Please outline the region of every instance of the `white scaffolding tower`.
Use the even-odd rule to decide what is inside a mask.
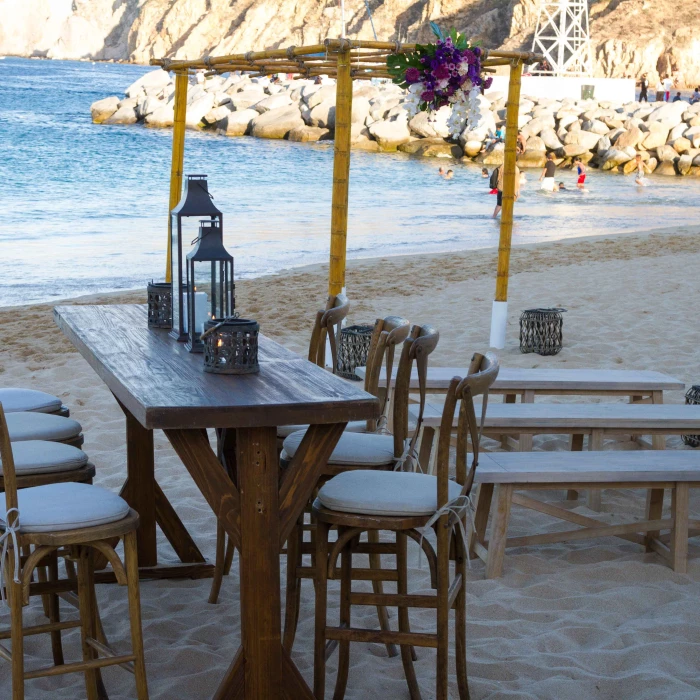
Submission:
[[[538,20],[534,38],[532,51],[544,55],[549,66],[538,66],[532,73],[560,76],[577,76],[584,77],[592,75],[592,55],[589,30],[588,0],[540,0]]]

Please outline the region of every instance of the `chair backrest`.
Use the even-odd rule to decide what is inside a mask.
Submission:
[[[395,457],[401,457],[405,450],[405,442],[408,437],[408,431],[410,383],[414,361],[418,371],[420,400],[418,417],[407,454],[413,455],[421,426],[425,404],[428,358],[438,344],[439,336],[438,330],[429,325],[419,326],[415,324],[404,342],[394,385],[393,408],[393,428]]]
[[[476,353],[472,358],[466,378],[454,377],[451,381],[446,398],[441,421],[441,426],[437,457],[438,507],[444,506],[448,499],[449,464],[451,436],[455,412],[459,410],[457,433],[456,462],[456,481],[462,485],[461,496],[469,496],[473,484],[478,461],[483,418],[486,412],[489,389],[497,378],[500,367],[498,357],[490,352],[485,355]],[[477,418],[473,399],[480,394],[483,398],[481,416]],[[473,457],[471,467],[467,466],[469,440],[471,441]]]
[[[364,390],[376,397],[380,397],[380,374],[383,365],[386,371],[385,389],[381,406],[380,421],[386,420],[391,394],[391,380],[396,346],[405,341],[410,331],[410,324],[408,320],[397,316],[389,316],[383,319],[376,319],[370,343],[366,365]],[[368,420],[367,431],[372,432],[377,429],[377,420]]]
[[[12,449],[7,425],[4,410],[0,402],[0,458],[2,461],[2,470],[5,493],[5,508],[6,512],[17,508],[17,492],[15,468]],[[4,582],[0,582],[0,585],[4,585]]]
[[[337,370],[337,349],[342,322],[347,316],[350,309],[349,299],[343,294],[329,296],[325,309],[317,311],[309,345],[308,360],[321,367],[325,367],[326,353],[326,337],[328,336],[330,342],[332,358],[332,370],[335,374]]]

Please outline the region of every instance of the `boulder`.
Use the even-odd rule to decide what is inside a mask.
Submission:
[[[218,106],[220,107],[215,107],[206,114],[201,120],[210,127],[227,118],[231,111],[228,106]]]
[[[328,99],[317,104],[308,111],[305,110],[303,115],[304,119],[309,125],[323,128],[334,129],[335,125],[335,101]]]
[[[605,117],[600,120],[610,129],[616,129],[624,127],[624,122],[617,118]]]
[[[286,137],[292,129],[304,125],[299,108],[295,105],[289,106],[267,111],[253,119],[251,126],[251,134],[256,137],[274,139],[281,139]]]
[[[637,168],[636,160],[631,160],[626,163],[620,166],[622,173],[627,175],[633,173]]]
[[[370,113],[371,106],[368,97],[353,95],[352,108],[352,123],[358,123],[363,124]]]
[[[665,161],[660,163],[654,170],[654,174],[668,176],[676,176],[677,174],[676,168],[673,162],[669,161]]]
[[[578,122],[578,118],[575,114],[567,113],[562,116],[559,120],[559,128],[565,128],[570,125]]]
[[[376,152],[380,150],[380,146],[378,142],[373,140],[367,139],[363,139],[352,143],[351,148],[354,150],[359,150],[372,152]]]
[[[530,150],[528,147],[525,152],[518,155],[517,162],[518,167],[523,168],[543,168],[545,164],[546,160],[545,152],[538,150]]]
[[[681,155],[676,165],[680,175],[687,175],[691,169],[693,160],[690,155]]]
[[[331,133],[329,129],[319,127],[303,125],[296,127],[289,132],[288,138],[290,141],[303,142],[314,142],[323,139],[331,138]]]
[[[556,153],[558,157],[563,158],[570,158],[583,155],[589,152],[589,149],[579,144],[566,144],[558,149]]]
[[[698,155],[694,157],[693,161],[693,165],[696,166],[700,166],[700,155]]]
[[[236,110],[245,110],[265,99],[265,94],[262,89],[249,85],[247,88],[235,93],[231,95],[231,102]]]
[[[659,123],[655,122],[649,125],[650,129],[648,133],[645,137],[642,145],[645,149],[650,150],[665,144],[666,142],[669,130]],[[652,124],[658,124],[658,127],[653,127]]]
[[[408,126],[407,121],[403,119],[398,119],[394,121],[386,121],[382,120],[374,122],[369,128],[369,132],[379,145],[380,150],[387,151],[396,150],[398,146],[411,140],[412,138]]]
[[[168,84],[171,80],[168,72],[159,68],[147,73],[130,85],[125,91],[126,97],[135,97],[141,91],[147,93],[155,91],[159,91]]]
[[[598,143],[596,147],[596,152],[600,155],[608,151],[611,147],[611,140],[606,136],[602,136],[604,137],[600,137]]]
[[[603,122],[596,119],[587,120],[582,123],[581,128],[584,130],[592,132],[599,135],[603,135],[607,134],[611,130]]]
[[[691,141],[687,138],[683,137],[679,137],[674,140],[671,144],[673,148],[677,153],[681,154],[686,153],[690,151],[692,147]]]
[[[463,145],[464,155],[470,157],[474,157],[478,155],[483,147],[483,143],[481,141],[471,140],[466,140]]]
[[[682,122],[682,116],[688,107],[687,103],[682,102],[674,102],[665,103],[653,110],[647,118],[647,122],[658,122],[670,130]]]
[[[531,119],[527,124],[528,130],[532,135],[540,135],[541,131],[545,129],[550,129],[554,134],[555,122],[553,115],[548,116],[543,116]]]
[[[541,137],[537,136],[532,136],[526,140],[526,144],[525,151],[538,151],[546,153],[547,148],[544,142]]]
[[[368,101],[379,96],[380,92],[379,88],[366,81],[361,81],[357,80],[353,82],[353,104],[358,97],[366,98]]]
[[[200,128],[204,117],[212,109],[214,102],[214,96],[208,93],[204,93],[192,103],[187,105],[186,116],[185,120],[186,128],[195,129]]]
[[[668,142],[674,141],[676,139],[683,136],[688,127],[686,123],[682,122],[676,126],[671,129],[668,136]]]
[[[330,85],[324,85],[312,92],[309,90],[305,96],[302,92],[304,100],[311,109],[326,100],[332,100],[335,104],[336,90],[335,83]]]
[[[445,138],[449,135],[447,124],[451,111],[450,107],[443,107],[435,113],[420,112],[408,121],[411,132],[422,138],[440,137]]]
[[[116,113],[119,107],[119,98],[116,96],[112,96],[97,101],[92,104],[90,109],[92,121],[97,124],[102,123]]]
[[[250,108],[248,109],[235,111],[228,114],[225,121],[221,125],[220,132],[228,136],[242,136],[248,133],[252,122],[260,114],[254,109]]]
[[[615,144],[617,148],[633,147],[634,148],[646,137],[637,126],[631,126],[617,137]]]
[[[631,157],[625,152],[611,147],[602,157],[601,168],[603,170],[611,170],[629,161]]]
[[[657,158],[660,162],[675,161],[678,157],[678,153],[669,145],[664,144],[656,149]]]
[[[163,100],[153,95],[147,96],[142,93],[137,99],[136,112],[138,119],[143,119],[164,104]]]
[[[105,119],[103,123],[108,124],[132,124],[137,122],[136,108],[137,98],[129,98],[120,102],[119,107],[109,118]]]
[[[172,102],[164,104],[145,117],[145,124],[150,127],[161,128],[172,127],[174,123],[174,112],[173,103]]]
[[[597,134],[583,130],[575,132],[568,132],[564,140],[564,145],[576,145],[580,146],[587,151],[593,150],[597,145],[601,137]]]
[[[504,143],[495,143],[486,151],[477,156],[476,162],[486,165],[501,165],[504,161],[504,151],[505,147]]]
[[[261,100],[253,105],[254,109],[261,114],[269,110],[285,107],[291,104],[291,99],[287,93],[281,93],[272,95]]]
[[[371,140],[371,135],[368,128],[361,124],[351,124],[351,144],[355,144],[355,143],[360,141]]]
[[[441,138],[427,138],[425,139],[418,139],[414,141],[402,144],[398,148],[398,150],[417,156],[422,157],[454,158],[461,158],[463,154],[463,150],[458,144],[450,143]]]
[[[370,114],[375,121],[384,120],[390,110],[401,102],[400,97],[382,97],[376,100],[371,101],[371,105]]]
[[[699,126],[700,126],[700,115],[695,115],[688,121],[688,125],[692,127]]]
[[[539,131],[539,137],[544,143],[547,149],[552,150],[556,150],[562,147],[562,144],[553,128],[545,128]]]

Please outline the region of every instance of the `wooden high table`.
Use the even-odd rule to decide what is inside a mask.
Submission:
[[[379,417],[379,402],[373,397],[260,335],[258,375],[228,376],[204,373],[202,355],[188,353],[183,345],[169,338],[167,331],[147,329],[146,306],[128,305],[83,306],[57,306],[53,312],[58,326],[114,394],[126,416],[127,478],[122,494],[141,517],[138,535],[140,571],[144,577],[196,577],[210,575],[211,569],[154,478],[153,429],[162,429],[240,554],[241,644],[214,697],[264,700],[309,698],[314,696],[281,643],[280,550],[309,499],[325,465],[347,422]],[[311,425],[290,466],[280,474],[276,445],[277,426],[306,423]],[[160,526],[183,563],[178,566],[159,566],[156,544],[156,523]],[[225,442],[231,446],[225,469],[210,446],[206,428],[227,430]]]

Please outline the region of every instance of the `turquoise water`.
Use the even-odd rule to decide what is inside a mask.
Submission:
[[[85,294],[144,286],[147,280],[163,278],[167,219],[171,132],[132,126],[92,125],[89,112],[91,102],[111,94],[118,94],[150,68],[124,65],[42,61],[8,58],[0,62],[0,306],[45,301]],[[237,278],[257,276],[328,259],[333,144],[300,144],[188,132],[184,172],[207,173],[216,204],[224,213],[225,244],[235,256]],[[440,161],[411,159],[406,156],[356,152],[352,158],[348,257],[353,258],[480,248],[498,245],[498,225],[490,218],[495,202],[476,166],[453,165],[455,178],[447,182],[435,175]],[[700,178],[651,178],[651,187],[636,188],[631,178],[592,171],[587,195],[573,192],[546,195],[536,190],[537,173],[531,172],[517,207],[513,242],[518,244],[586,235],[597,235],[694,223],[700,212]],[[574,188],[575,175],[564,171],[559,178]]]

